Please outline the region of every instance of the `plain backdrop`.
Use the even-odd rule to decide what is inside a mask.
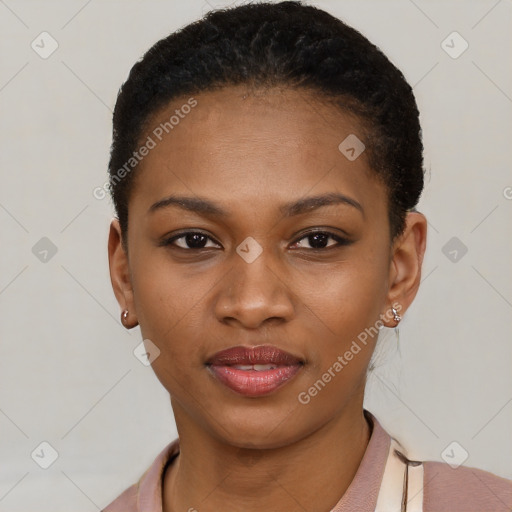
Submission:
[[[0,508],[2,512],[98,511],[140,477],[160,450],[177,435],[168,395],[154,375],[132,353],[141,340],[139,328],[127,332],[119,323],[120,310],[112,292],[107,263],[107,233],[113,210],[108,198],[96,199],[92,191],[105,183],[111,134],[111,117],[118,89],[132,66],[153,43],[212,9],[231,3],[211,0],[164,1],[102,0],[52,1],[0,0],[0,224]],[[449,444],[468,453],[465,463],[512,479],[512,388],[510,331],[512,314],[511,243],[512,186],[511,163],[512,74],[510,65],[512,1],[335,0],[311,2],[342,18],[379,46],[413,84],[421,114],[425,145],[426,187],[418,209],[429,219],[428,245],[419,294],[400,325],[400,351],[393,330],[383,330],[377,368],[368,384],[366,406],[416,457],[438,461]],[[58,457],[48,469],[41,468],[36,455],[50,457],[54,450]]]

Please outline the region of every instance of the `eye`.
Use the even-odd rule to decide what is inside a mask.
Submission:
[[[323,231],[310,231],[304,235],[292,245],[292,249],[323,250],[336,247],[350,245],[352,242],[346,238],[342,237],[331,232]],[[190,231],[180,233],[162,241],[160,245],[167,246],[174,246],[186,250],[198,250],[216,247],[220,245],[209,236],[202,232]],[[334,243],[328,243],[329,239],[333,239]]]
[[[292,245],[292,249],[300,249],[305,248],[309,250],[320,250],[342,246],[350,245],[352,242],[349,240],[333,233],[325,231],[312,231],[307,233]],[[329,239],[334,240],[334,243],[328,244]],[[306,247],[306,242],[310,246]]]
[[[215,242],[213,246],[212,245],[208,246],[207,244],[209,240],[212,241],[214,240],[202,232],[191,231],[189,232],[183,232],[165,240],[160,244],[165,246],[172,245],[185,250],[202,249],[213,247],[220,245]]]

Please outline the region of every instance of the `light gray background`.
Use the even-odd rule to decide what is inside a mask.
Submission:
[[[94,199],[93,188],[104,185],[111,137],[111,115],[117,92],[133,64],[153,43],[214,7],[227,6],[230,2],[200,1],[57,1],[0,0],[0,172],[1,271],[0,276],[0,510],[4,512],[97,511],[139,478],[157,454],[177,434],[167,394],[150,369],[138,361],[131,352],[141,342],[140,330],[126,331],[119,322],[119,309],[111,289],[107,261],[107,233],[113,210],[108,199]],[[512,76],[510,62],[512,7],[511,0],[451,1],[333,1],[312,2],[352,24],[383,49],[414,87],[422,116],[425,148],[426,188],[419,207],[429,220],[428,244],[420,292],[401,324],[399,353],[393,331],[386,330],[380,350],[380,365],[367,387],[367,405],[383,425],[419,458],[441,460],[442,451],[455,440],[470,454],[465,463],[512,479],[512,392],[510,327],[512,307],[511,250],[512,176],[510,170]],[[47,470],[40,468],[30,455],[43,440],[49,442],[60,456]],[[444,51],[440,43],[455,30],[469,43],[469,48],[455,60]],[[30,46],[42,31],[48,31],[60,47],[44,60]],[[44,263],[31,250],[43,236],[50,239],[58,251]],[[442,250],[453,236],[469,249],[454,263]]]

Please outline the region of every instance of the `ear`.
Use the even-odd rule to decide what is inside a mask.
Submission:
[[[394,321],[391,311],[392,306],[403,316],[415,297],[420,286],[422,264],[426,247],[427,227],[427,221],[425,216],[418,212],[408,212],[406,219],[406,224],[403,234],[394,242],[391,252],[391,259],[389,273],[389,285],[387,310],[382,317],[387,318],[386,326],[395,327],[398,322]]]
[[[108,253],[110,276],[114,293],[122,311],[128,310],[128,317],[122,321],[126,328],[131,328],[137,325],[136,318],[136,314],[133,296],[133,291],[130,274],[128,256],[123,248],[121,229],[118,219],[111,220],[108,242]]]

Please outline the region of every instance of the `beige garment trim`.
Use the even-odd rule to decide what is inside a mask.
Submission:
[[[395,439],[391,439],[390,446],[375,510],[375,512],[422,512],[423,508],[423,463],[407,464],[407,458],[404,456],[405,450]]]

